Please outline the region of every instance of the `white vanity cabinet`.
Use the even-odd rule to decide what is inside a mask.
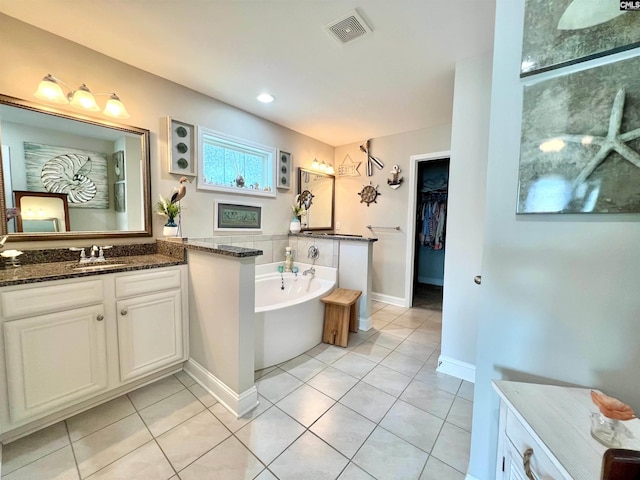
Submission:
[[[3,352],[0,356],[0,441],[7,441],[108,400],[179,369],[188,356],[188,316],[187,265],[172,266],[4,287],[0,288],[0,343]]]
[[[181,276],[179,269],[154,270],[116,278],[118,341],[120,360],[120,381],[125,382],[139,378],[149,373],[184,359],[185,346],[184,338],[185,334],[182,310]]]
[[[2,293],[3,329],[8,402],[11,423],[19,422],[86,399],[107,388],[107,367],[105,315],[102,299],[102,280],[81,283],[73,282],[66,284],[41,286],[27,290],[15,290]],[[93,305],[81,306],[88,303]]]

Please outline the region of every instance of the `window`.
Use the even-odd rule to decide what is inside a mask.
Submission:
[[[199,189],[275,197],[277,192],[274,185],[275,169],[275,149],[208,129],[199,126],[198,131],[198,156],[199,168],[198,185]]]

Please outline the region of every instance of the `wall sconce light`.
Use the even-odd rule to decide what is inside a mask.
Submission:
[[[78,89],[74,90],[66,83],[48,73],[40,83],[37,90],[34,94],[35,97],[48,102],[63,104],[69,104],[77,108],[92,111],[99,111],[100,109],[95,99],[94,95],[107,95],[109,96],[102,114],[115,118],[129,118],[129,115],[124,105],[118,96],[114,93],[106,93],[100,92],[93,94],[84,83]],[[69,93],[65,95],[59,84],[63,85],[69,89]]]
[[[311,169],[314,170],[319,170],[320,165],[318,161],[314,157],[313,163],[312,161]]]

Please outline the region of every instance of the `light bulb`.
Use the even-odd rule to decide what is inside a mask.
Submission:
[[[73,94],[70,104],[76,108],[80,108],[92,111],[99,111],[100,109],[93,95],[85,84],[82,84]]]
[[[129,118],[130,116],[127,111],[119,97],[113,92],[108,100],[105,107],[103,113],[108,116],[116,118]]]
[[[42,80],[39,85],[36,92],[34,94],[35,97],[45,101],[64,104],[69,103],[69,101],[58,84],[53,76],[48,73]]]
[[[311,167],[312,169],[317,170],[320,168],[320,165],[316,158],[313,160]]]

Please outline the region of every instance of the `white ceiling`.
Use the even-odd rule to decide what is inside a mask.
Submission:
[[[114,58],[335,146],[451,122],[455,61],[490,51],[492,47],[495,6],[494,0],[101,0],[0,0],[0,11]],[[322,27],[356,8],[374,32],[342,47]],[[254,97],[266,90],[277,98],[271,105],[259,104]]]

